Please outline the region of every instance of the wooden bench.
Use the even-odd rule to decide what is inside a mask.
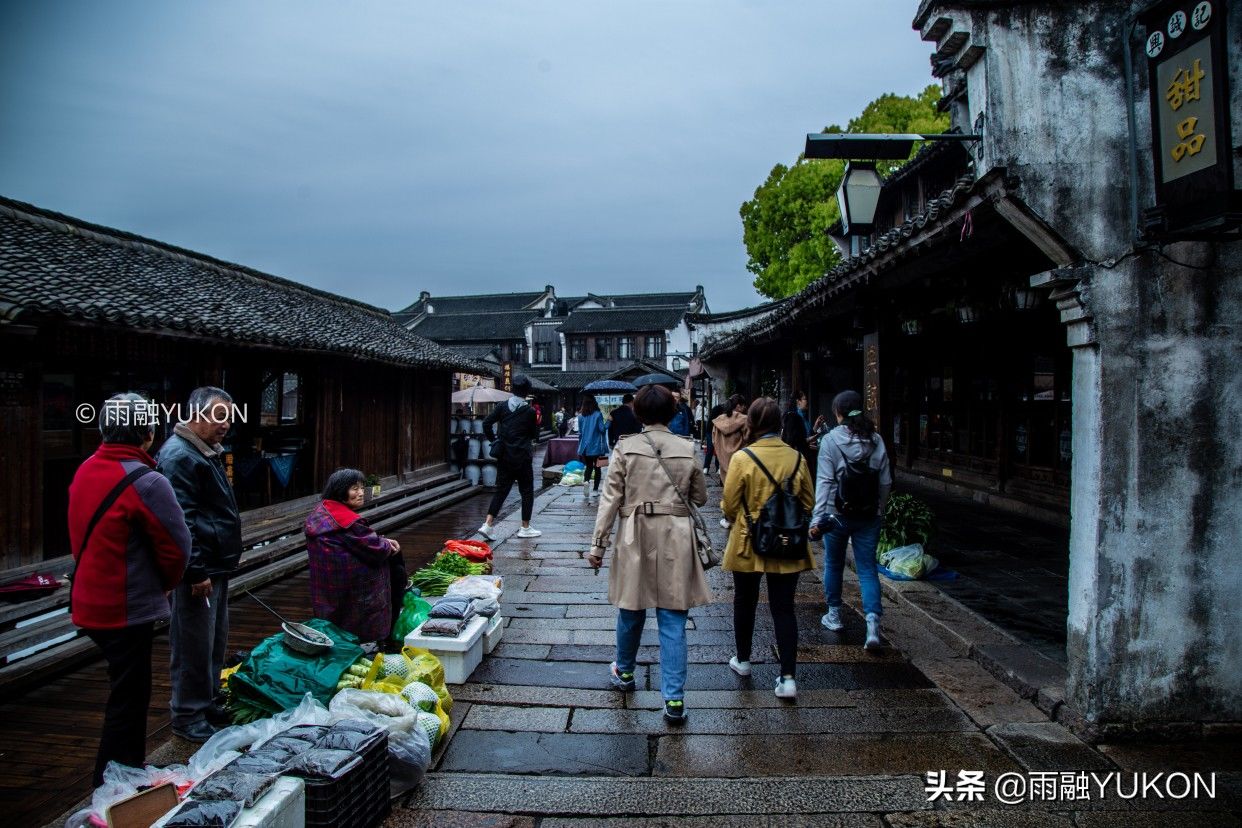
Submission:
[[[74,666],[76,660],[97,653],[92,643],[74,626],[68,614],[69,590],[67,584],[46,597],[20,603],[0,604],[0,696],[11,695],[48,676]],[[230,581],[230,594],[234,597],[249,589],[283,578],[307,566],[306,544],[303,527],[306,516],[319,501],[318,495],[297,499],[242,513],[243,554],[237,571]],[[404,483],[394,476],[381,481],[381,492],[360,510],[372,527],[381,532],[389,531],[473,495],[478,491],[442,464],[407,477]],[[61,576],[72,570],[72,556],[64,556],[5,572],[6,579],[14,579],[38,572],[49,572]]]

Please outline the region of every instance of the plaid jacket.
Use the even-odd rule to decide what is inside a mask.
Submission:
[[[324,500],[307,518],[304,529],[308,542],[311,601],[315,616],[327,620],[356,635],[362,641],[383,641],[389,637],[393,625],[387,541],[368,526],[354,511],[338,501]]]

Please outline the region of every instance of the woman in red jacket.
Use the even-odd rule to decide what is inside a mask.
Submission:
[[[100,416],[101,446],[79,467],[69,488],[68,529],[76,565],[71,590],[72,620],[100,647],[107,662],[110,688],[93,781],[98,788],[108,761],[139,767],[144,765],[147,715],[151,692],[151,655],[154,623],[170,619],[168,593],[180,583],[192,545],[183,512],[167,479],[157,472],[147,451],[154,439],[154,417],[148,418],[147,402],[137,393],[118,394],[105,402]]]
[[[304,528],[308,543],[311,601],[315,616],[328,620],[366,642],[386,642],[394,625],[390,557],[400,554],[398,542],[377,535],[356,512],[364,504],[364,475],[356,469],[339,469],[331,475],[324,489],[322,501],[308,517]]]

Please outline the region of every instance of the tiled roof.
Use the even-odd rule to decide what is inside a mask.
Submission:
[[[668,293],[650,294],[616,295],[609,296],[617,308],[665,306],[675,306],[685,308],[696,297],[697,293],[692,291],[685,293]]]
[[[686,306],[676,306],[636,307],[576,310],[565,321],[561,328],[562,333],[627,332],[664,331],[673,329],[681,322],[687,311]]]
[[[26,314],[43,314],[152,331],[181,331],[243,344],[273,345],[291,350],[340,354],[390,363],[457,370],[476,370],[481,366],[399,326],[385,310],[229,262],[0,197],[0,314],[12,320]]]
[[[525,324],[541,315],[536,311],[524,310],[505,312],[442,315],[437,307],[435,312],[424,317],[413,329],[417,334],[439,342],[463,341],[480,342],[498,342],[525,339]]]
[[[498,312],[524,310],[544,296],[544,291],[519,293],[487,294],[468,296],[432,296],[429,301],[435,315],[463,314],[481,312]],[[406,321],[422,314],[426,303],[421,299],[394,313],[394,317]]]
[[[561,371],[557,369],[536,369],[532,368],[524,371],[530,377],[537,378],[550,385],[560,389],[569,390],[579,389],[591,381],[602,378],[599,371]]]
[[[854,278],[877,260],[898,249],[913,235],[936,223],[953,209],[963,203],[975,188],[976,182],[969,174],[958,179],[953,186],[929,201],[924,212],[880,235],[866,251],[843,261],[823,276],[793,296],[778,310],[739,330],[706,342],[701,350],[703,359],[709,359],[734,350],[755,339],[769,334],[792,321],[810,306],[820,304],[851,286]]]

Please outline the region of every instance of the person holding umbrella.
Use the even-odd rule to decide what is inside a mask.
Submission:
[[[584,501],[598,498],[598,491],[602,476],[602,461],[608,454],[607,427],[594,395],[585,395],[578,417],[579,448],[578,454],[585,467],[583,483],[584,491]],[[592,476],[594,480],[593,489],[591,486]]]

